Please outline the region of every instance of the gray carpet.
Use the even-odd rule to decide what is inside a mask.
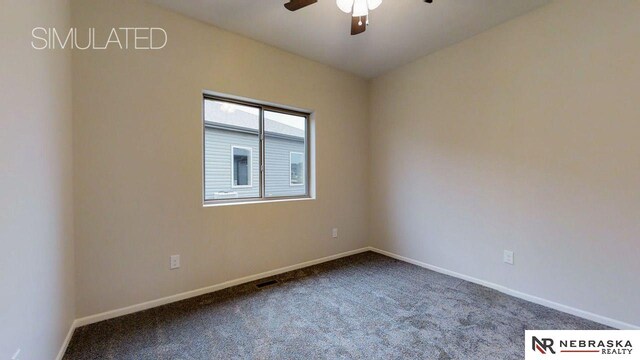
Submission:
[[[277,276],[278,284],[258,289],[254,282],[191,299],[76,329],[64,359],[365,359],[520,359],[524,356],[524,329],[608,329],[601,325],[496,292],[490,289],[373,253],[368,252]]]

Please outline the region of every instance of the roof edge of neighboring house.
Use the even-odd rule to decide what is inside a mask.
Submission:
[[[210,128],[227,131],[237,132],[239,133],[254,134],[256,135],[260,132],[256,129],[254,129],[243,127],[235,126],[227,124],[219,123],[207,120],[205,123],[205,127]],[[292,135],[273,132],[265,131],[265,136],[290,140],[295,141],[300,141],[304,142],[304,136],[296,136]]]

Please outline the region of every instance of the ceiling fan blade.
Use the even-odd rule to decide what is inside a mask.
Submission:
[[[305,7],[313,4],[317,2],[317,0],[291,0],[283,6],[287,9],[291,11],[295,11]]]
[[[351,22],[351,35],[357,35],[362,33],[366,31],[367,24],[367,16],[362,16],[364,17],[351,17],[352,21]]]

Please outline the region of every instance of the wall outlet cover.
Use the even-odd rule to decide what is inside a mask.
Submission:
[[[180,255],[172,255],[170,258],[170,268],[171,270],[180,268]]]
[[[504,262],[508,264],[513,265],[514,263],[514,252],[509,250],[504,250],[503,259]]]

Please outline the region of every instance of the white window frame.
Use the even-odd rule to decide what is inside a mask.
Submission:
[[[301,152],[295,152],[291,151],[290,154],[289,170],[290,186],[305,186],[306,184],[306,162],[307,161],[303,161],[303,164],[305,176],[302,177],[303,182],[299,184],[296,184],[292,183],[291,169],[292,163],[293,165],[292,158],[293,154],[298,154],[302,156],[304,160],[306,160],[305,153]]]
[[[231,148],[231,187],[235,189],[249,188],[253,187],[252,183],[253,177],[252,179],[253,171],[253,148],[249,147],[236,145],[232,145]],[[234,164],[235,159],[234,158],[234,149],[241,149],[249,151],[248,168],[248,185],[234,185],[234,172],[235,171]]]
[[[238,96],[203,90],[202,115],[202,175],[203,183],[202,189],[203,207],[210,207],[279,202],[312,200],[316,200],[315,161],[315,118],[313,110],[309,110],[268,102],[256,100]],[[257,158],[254,160],[253,151],[254,147],[250,148],[251,165],[250,172],[251,189],[259,189],[259,195],[254,197],[216,199],[207,197],[206,152],[206,132],[210,125],[206,122],[205,111],[207,101],[215,101],[233,103],[253,107],[260,108],[259,142]],[[265,144],[264,113],[270,111],[304,117],[306,122],[305,147],[303,154],[305,158],[304,168],[305,172],[304,185],[305,189],[304,194],[296,195],[286,195],[269,197],[266,192],[265,159],[266,151]],[[248,185],[234,186],[233,177],[233,165],[230,172],[231,190],[249,188]],[[231,149],[231,160],[233,163],[233,149]],[[255,176],[259,180],[257,184],[253,181]],[[253,168],[257,162],[257,168]],[[231,146],[243,147],[237,145]]]

